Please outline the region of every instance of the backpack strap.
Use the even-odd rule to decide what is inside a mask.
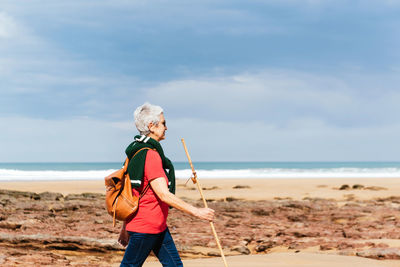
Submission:
[[[144,189],[143,188],[141,195],[140,193],[139,199],[142,198],[142,197],[146,192],[150,186],[150,183],[148,183]]]
[[[153,151],[153,149],[148,147],[144,147],[142,148],[135,152],[136,153],[132,156],[131,161],[140,151],[144,150],[147,150],[152,149]]]
[[[152,148],[145,147],[143,148],[142,148],[135,152],[135,153],[129,161],[129,158],[127,157],[124,164],[124,174],[128,173],[127,172],[127,169],[130,162],[139,152],[143,150],[148,150]]]

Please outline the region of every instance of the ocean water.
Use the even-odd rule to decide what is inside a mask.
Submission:
[[[199,179],[216,178],[322,178],[400,178],[400,162],[195,162],[194,165]],[[111,162],[101,163],[0,163],[0,181],[22,181],[45,180],[101,180],[107,175],[121,167],[121,163]],[[188,162],[174,162],[177,178],[188,179],[191,175],[191,170]]]

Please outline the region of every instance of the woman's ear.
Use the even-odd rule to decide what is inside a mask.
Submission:
[[[148,128],[151,133],[153,132],[152,129],[154,126],[154,125],[151,121],[148,125]]]

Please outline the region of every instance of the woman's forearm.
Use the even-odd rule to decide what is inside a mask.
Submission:
[[[158,197],[165,203],[177,209],[189,214],[205,220],[212,221],[214,217],[214,210],[207,208],[197,208],[189,204],[177,197],[169,191],[166,183],[165,178],[161,177],[155,179],[150,182],[152,188]]]
[[[160,197],[161,200],[170,206],[174,207],[175,208],[191,215],[197,216],[197,210],[199,209],[187,203],[173,194],[169,192],[163,192]]]

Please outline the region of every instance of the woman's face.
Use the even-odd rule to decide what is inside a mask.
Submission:
[[[166,122],[163,113],[161,113],[160,116],[160,120],[158,124],[159,125],[154,125],[151,123],[149,124],[149,128],[150,132],[149,136],[154,139],[158,141],[165,139],[165,132],[167,129]]]

